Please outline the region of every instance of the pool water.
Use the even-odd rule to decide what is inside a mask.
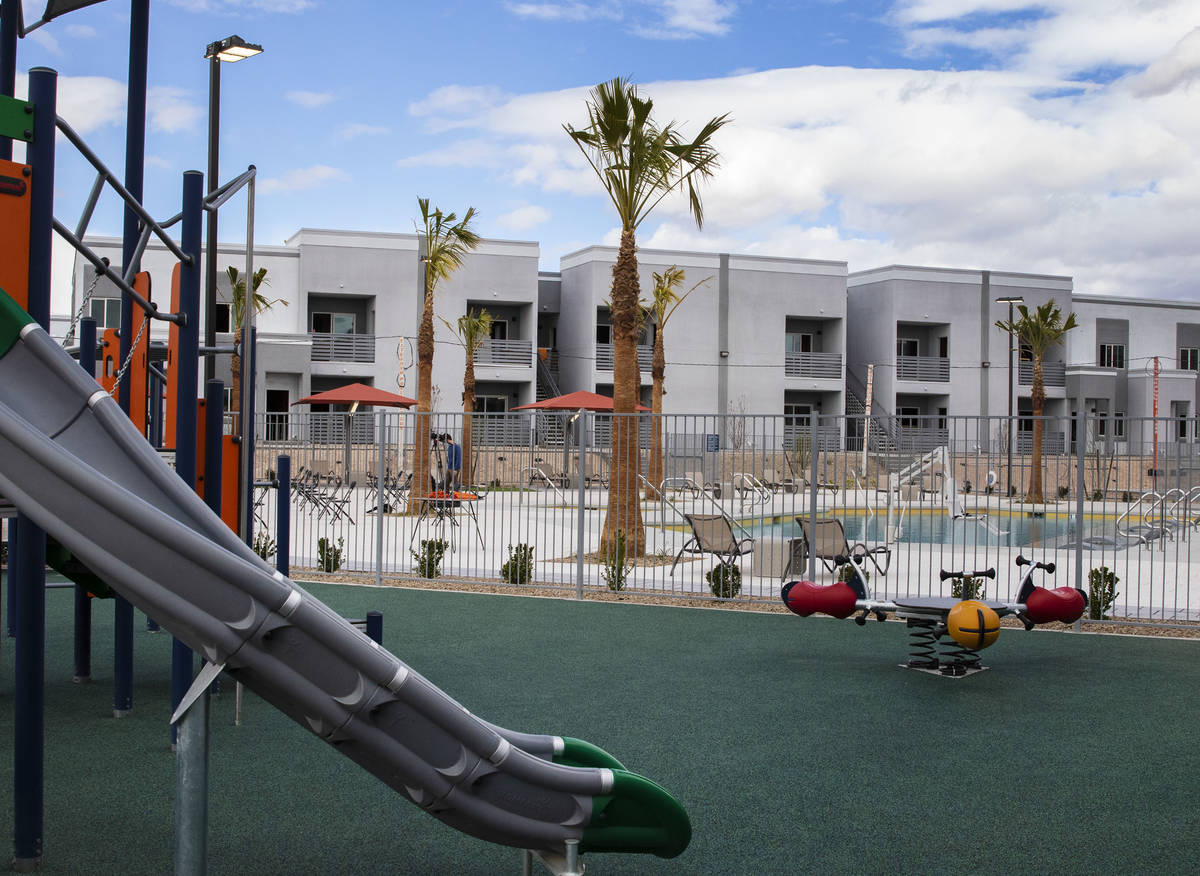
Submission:
[[[985,517],[955,519],[946,514],[906,514],[900,522],[899,542],[950,545],[993,545],[1019,547],[1052,546],[1076,535],[1074,515],[1051,515],[1035,517],[1024,514],[990,514]],[[885,542],[887,520],[884,515],[871,516],[850,514],[841,516],[848,541],[878,544]],[[794,521],[780,522],[761,521],[753,527],[746,527],[757,537],[799,537],[801,528]],[[1085,526],[1085,536],[1101,533],[1100,521],[1093,526]]]

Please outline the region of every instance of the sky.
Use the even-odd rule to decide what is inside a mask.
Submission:
[[[626,76],[654,103],[654,117],[688,135],[721,113],[733,119],[714,138],[722,164],[703,188],[704,226],[697,228],[681,198],[664,200],[637,231],[640,246],[847,261],[851,272],[895,263],[1072,276],[1076,293],[1200,300],[1200,4],[1193,0],[512,0],[426,3],[354,0],[151,0],[146,205],[156,218],[179,212],[183,171],[207,167],[208,45],[232,33],[264,46],[263,55],[221,68],[221,180],[258,167],[255,243],[279,244],[302,227],[412,233],[420,196],[446,211],[478,210],[476,230],[487,238],[538,241],[543,270],[557,270],[561,256],[590,245],[617,243],[619,222],[598,181],[562,127],[585,125],[587,91],[599,82]],[[126,0],[107,0],[49,22],[20,41],[17,94],[30,67],[50,66],[60,73],[59,113],[119,175],[123,172],[129,11]],[[94,175],[60,138],[54,212],[68,227],[76,226]],[[106,194],[89,227],[90,233],[120,235],[120,205]],[[245,240],[244,200],[222,211],[221,240]],[[26,23],[37,20],[45,3],[25,1]]]

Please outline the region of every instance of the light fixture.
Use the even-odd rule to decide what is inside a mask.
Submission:
[[[263,52],[263,46],[249,43],[239,36],[233,35],[222,40],[209,44],[206,50],[205,58],[231,63],[236,62]]]

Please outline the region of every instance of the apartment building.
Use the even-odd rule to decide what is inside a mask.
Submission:
[[[996,327],[1021,303],[1033,309],[1052,299],[1069,314],[1072,300],[1072,278],[992,271],[893,265],[850,274],[847,281],[848,346],[851,351],[847,380],[850,413],[861,413],[867,396],[868,371],[871,378],[871,409],[878,419],[877,440],[917,451],[947,444],[947,419],[953,417],[1006,415],[1010,409],[1016,415],[1031,413],[1032,363],[1029,351],[1017,349],[1008,333]],[[1043,372],[1046,395],[1045,415],[1066,419],[1069,414],[1065,345],[1058,345],[1045,355]],[[1062,427],[1048,428],[1044,446],[1049,450],[1061,449],[1066,437]],[[1030,441],[1030,420],[1019,419],[1018,448]]]
[[[807,423],[809,412],[842,413],[846,351],[846,262],[643,249],[638,252],[639,280],[644,301],[652,296],[654,274],[676,265],[686,273],[681,292],[701,284],[671,316],[664,335],[667,370],[663,412],[670,414],[736,413],[785,415],[787,423]],[[556,333],[561,386],[611,394],[613,377],[611,322],[608,305],[617,248],[593,246],[562,257]],[[649,402],[651,352],[657,325],[647,324],[639,349],[644,404]],[[822,440],[837,444],[841,438],[836,428]]]
[[[731,413],[784,416],[785,431],[806,428],[810,413],[851,414],[846,432],[824,430],[818,440],[829,449],[857,442],[870,374],[874,443],[917,449],[945,445],[947,421],[955,417],[1016,415],[1018,451],[1030,446],[1032,359],[997,324],[1023,303],[1032,308],[1052,299],[1080,323],[1045,359],[1046,414],[1057,420],[1046,429],[1045,448],[1054,453],[1073,439],[1073,411],[1102,414],[1099,437],[1149,442],[1127,419],[1157,415],[1175,418],[1171,439],[1194,441],[1200,407],[1200,304],[1076,294],[1071,277],[899,265],[848,273],[846,262],[736,254],[644,249],[638,253],[642,298],[650,297],[654,275],[674,265],[685,270],[684,290],[701,284],[671,318],[664,337],[668,363],[665,414]],[[256,246],[255,265],[268,268],[267,298],[282,299],[258,318],[256,410],[281,418],[305,395],[357,381],[410,395],[416,392],[416,334],[422,303],[419,235],[300,229],[281,246]],[[539,247],[535,242],[485,240],[437,293],[437,314],[453,325],[461,315],[486,308],[493,318],[491,338],[475,356],[477,410],[502,413],[552,393],[586,389],[610,395],[614,374],[609,298],[616,248],[592,246],[562,257],[559,271],[538,271]],[[466,356],[453,328],[436,320],[435,407],[458,411]],[[73,313],[86,296],[102,328],[116,326],[120,298],[114,288],[78,257],[73,280]],[[218,257],[218,342],[231,341],[227,265],[244,268],[244,249],[222,244]],[[173,259],[165,248],[152,241],[142,260],[153,279],[153,297],[165,308]],[[649,403],[650,358],[657,325],[649,323],[639,348],[644,401]],[[120,240],[92,237],[92,248],[119,264]],[[526,440],[526,433],[479,436],[484,442]],[[229,380],[229,358],[217,358],[217,376]],[[152,340],[165,341],[166,325],[153,323]],[[496,427],[527,429],[524,422]]]
[[[256,410],[281,419],[300,397],[356,382],[414,396],[416,390],[416,337],[423,301],[419,235],[301,229],[281,246],[255,246],[255,267],[267,267],[267,284],[259,291],[270,299],[282,299],[257,316]],[[463,267],[437,290],[436,311],[450,326],[435,318],[434,392],[437,408],[459,411],[466,357],[454,327],[460,315],[486,309],[493,318],[491,337],[475,357],[477,394],[485,410],[504,410],[535,399],[534,343],[537,328],[538,244],[529,242],[486,240],[466,257]],[[89,311],[100,319],[100,326],[117,327],[120,299],[112,284],[77,257],[73,285],[73,312],[90,292]],[[218,343],[231,343],[230,284],[223,271],[228,264],[244,270],[245,247],[220,245],[216,324]],[[150,244],[141,264],[151,274],[155,300],[164,308],[174,259],[164,246]],[[88,245],[115,265],[121,262],[121,242],[114,238],[89,238]],[[217,358],[216,376],[229,383],[229,356]],[[166,326],[154,325],[152,340],[166,340]]]

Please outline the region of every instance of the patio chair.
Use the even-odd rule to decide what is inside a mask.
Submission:
[[[673,576],[676,566],[685,553],[698,555],[713,554],[723,566],[732,567],[736,559],[753,551],[754,537],[748,537],[738,540],[735,535],[729,518],[718,514],[685,514],[684,515],[692,531],[692,535],[684,544],[675,557],[669,575]]]
[[[803,547],[803,552],[793,549],[783,573],[784,577],[792,571],[793,560],[802,555],[805,564],[809,555],[815,556],[829,572],[837,572],[839,559],[852,557],[857,564],[869,563],[882,575],[886,576],[891,558],[891,549],[885,545],[870,547],[860,542],[852,545],[847,541],[842,521],[835,517],[819,518],[813,521],[806,517],[794,518],[801,529],[801,536],[792,540],[793,544],[798,541]]]

